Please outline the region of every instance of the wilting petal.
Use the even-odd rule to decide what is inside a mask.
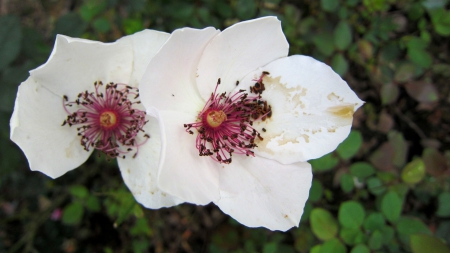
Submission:
[[[220,208],[224,212],[228,214],[239,222],[250,227],[256,227],[263,226],[272,230],[278,230],[285,231],[294,226],[298,226],[302,215],[304,206],[309,194],[312,178],[311,166],[307,163],[298,163],[287,165],[283,165],[273,160],[257,157],[248,158],[250,157],[235,156],[232,163],[219,170],[220,172],[220,179],[221,199],[215,202]]]
[[[133,63],[133,72],[129,82],[127,84],[132,86],[137,87],[145,71],[150,60],[158,51],[161,47],[167,40],[169,38],[170,34],[153,30],[149,30],[147,29],[128,36],[126,36],[118,40],[118,43],[132,44],[133,50],[134,58]]]
[[[24,152],[29,162],[30,169],[39,171],[53,178],[58,177],[71,170],[79,166],[87,160],[93,149],[88,152],[84,150],[80,142],[80,138],[77,134],[76,127],[61,126],[67,115],[63,108],[63,97],[53,93],[39,84],[31,76],[27,80],[20,85],[15,104],[14,113],[10,121],[11,133],[11,140],[15,142]]]
[[[138,152],[135,158],[132,157],[133,153],[127,154],[125,159],[119,157],[117,158],[120,170],[125,183],[128,187],[138,202],[148,208],[156,208],[167,207],[179,204],[183,201],[160,190],[157,186],[158,165],[159,165],[161,143],[160,138],[158,122],[154,117],[147,116],[148,123],[144,127],[145,132],[151,137],[145,143],[138,148]],[[145,138],[141,137],[136,139],[137,143],[141,143],[145,141]]]
[[[45,64],[34,70],[30,71],[30,75],[40,84],[59,96],[67,95],[71,101],[77,94],[85,90],[91,90],[95,81],[122,83],[128,83],[132,72],[133,53],[131,44],[125,43],[104,43],[72,38],[61,35],[57,35],[55,45],[49,59]]]
[[[279,58],[287,56],[289,47],[285,37],[281,28],[281,22],[275,17],[266,17],[238,23],[228,28],[215,37],[208,45],[205,49],[198,66],[198,74],[197,81],[198,89],[202,97],[207,100],[213,91],[219,77],[223,83],[219,86],[218,93],[225,91],[229,92],[236,86],[236,82],[255,69]]]
[[[154,107],[165,110],[174,110],[196,114],[203,108],[205,101],[200,97],[195,84],[197,65],[203,50],[207,44],[218,32],[215,28],[207,28],[200,30],[189,28],[185,28],[174,31],[159,52],[152,58],[142,79],[139,86],[141,94],[142,102],[146,108]]]
[[[208,157],[199,157],[198,151],[195,146],[195,135],[188,134],[183,127],[183,124],[196,121],[192,115],[181,112],[169,111],[158,111],[150,107],[149,114],[158,118],[161,132],[162,148],[158,179],[158,185],[162,190],[187,202],[203,205],[220,198],[219,189],[219,173],[218,169],[220,165],[216,162]]]
[[[275,61],[245,77],[240,88],[247,88],[255,83],[252,78],[261,76],[262,70],[271,73],[264,78],[265,90],[262,95],[272,107],[272,117],[264,121],[255,122],[254,126],[261,132],[264,140],[257,143],[258,147],[255,153],[261,156],[279,161],[284,164],[299,162],[320,157],[332,151],[348,136],[352,124],[353,114],[363,103],[348,86],[346,82],[328,66],[310,57],[295,55]],[[262,131],[263,127],[266,132]]]

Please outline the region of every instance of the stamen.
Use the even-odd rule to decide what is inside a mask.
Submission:
[[[253,148],[258,147],[255,143],[255,138],[263,140],[261,134],[252,126],[255,120],[264,120],[271,117],[271,106],[264,100],[260,97],[264,86],[262,82],[264,75],[268,75],[268,72],[264,72],[257,81],[258,86],[249,88],[257,95],[250,95],[243,90],[240,90],[233,94],[228,95],[225,93],[217,94],[217,88],[220,84],[220,77],[218,80],[215,90],[211,95],[204,107],[198,116],[198,121],[194,123],[184,124],[187,133],[194,134],[191,128],[197,129],[198,134],[196,140],[196,147],[199,151],[199,156],[208,156],[217,162],[227,164],[232,163],[232,154],[243,154],[247,156],[254,156]]]

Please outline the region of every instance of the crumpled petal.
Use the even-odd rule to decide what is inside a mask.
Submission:
[[[259,157],[251,157],[235,156],[232,163],[220,169],[220,179],[221,199],[214,202],[222,211],[228,214],[239,222],[249,227],[258,227],[262,226],[272,230],[278,230],[285,231],[294,226],[298,226],[302,215],[305,202],[307,201],[312,180],[312,176],[311,165],[305,162],[287,165],[283,165],[275,161]]]
[[[137,87],[146,69],[149,62],[167,40],[171,34],[147,29],[131,35],[123,37],[117,41],[118,43],[131,44],[133,48],[133,69],[131,77],[127,84],[134,87]]]
[[[61,35],[57,35],[54,48],[47,62],[43,65],[34,70],[30,71],[30,76],[40,84],[59,96],[67,95],[69,100],[73,100],[77,94],[83,91],[93,89],[93,83],[97,81],[121,83],[128,83],[132,72],[133,53],[131,44],[127,43],[104,43],[80,39],[76,39]]]
[[[149,135],[150,137],[145,144],[141,145],[135,158],[132,157],[134,153],[127,154],[125,158],[119,157],[117,159],[120,170],[125,183],[139,203],[148,208],[155,208],[168,207],[182,203],[182,200],[160,190],[157,185],[158,166],[159,164],[161,143],[160,138],[158,122],[154,117],[147,116],[148,123],[144,127],[145,133]],[[136,139],[137,143],[143,143],[147,139],[139,136]]]
[[[75,127],[62,126],[63,121],[67,116],[63,106],[63,100],[62,96],[55,94],[41,85],[30,76],[26,81],[21,84],[18,91],[13,114],[10,123],[11,132],[10,137],[24,152],[27,158],[31,170],[40,171],[50,177],[55,178],[60,176],[84,163],[93,151],[93,148],[89,152],[85,151],[80,143],[80,138]]]
[[[272,107],[272,117],[264,121],[256,121],[253,126],[261,133],[264,140],[256,142],[258,146],[255,154],[287,164],[318,158],[334,150],[349,134],[352,124],[353,114],[363,103],[349,87],[345,81],[328,66],[308,56],[295,55],[274,61],[245,77],[236,89],[247,89],[256,82],[251,80],[261,75],[264,70],[271,74],[263,78],[265,89],[262,96]]]
[[[207,44],[218,32],[216,29],[210,27],[202,30],[187,28],[175,30],[161,49],[151,60],[141,81],[139,87],[143,105],[147,108],[153,107],[164,110],[171,110],[189,113],[193,115],[199,112],[203,107],[205,101],[200,97],[195,85],[196,69],[203,50]]]
[[[238,23],[226,29],[218,35],[214,37],[205,49],[198,65],[198,74],[197,81],[198,89],[202,97],[207,100],[215,88],[218,78],[221,78],[221,84],[218,89],[218,93],[227,92],[231,91],[236,86],[236,82],[255,69],[279,58],[287,56],[289,48],[289,45],[283,33],[281,26],[281,22],[275,17],[265,17],[257,19],[251,20]]]
[[[219,189],[219,178],[218,163],[208,157],[199,157],[198,151],[195,146],[195,139],[196,135],[190,135],[183,129],[183,124],[187,122],[192,122],[192,116],[183,112],[167,111],[161,111],[151,108],[148,113],[157,117],[160,125],[161,141],[162,145],[161,150],[161,162],[159,167],[158,182],[158,187],[164,191],[187,202],[201,205],[205,205],[220,198]]]

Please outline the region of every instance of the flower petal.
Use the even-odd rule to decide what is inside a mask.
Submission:
[[[195,146],[196,141],[195,136],[187,133],[183,127],[183,124],[192,122],[196,119],[192,115],[173,111],[158,111],[150,107],[149,114],[158,118],[160,126],[162,147],[161,158],[158,177],[158,187],[164,191],[185,201],[196,204],[203,205],[207,204],[220,198],[219,189],[219,164],[207,157],[199,157],[198,151]]]
[[[127,43],[104,43],[91,41],[83,39],[76,39],[61,35],[57,35],[54,48],[47,62],[43,65],[31,71],[30,74],[37,82],[45,87],[52,92],[61,96],[66,95],[71,99],[75,97],[80,92],[93,89],[93,83],[97,81],[121,83],[128,83],[132,72],[133,53],[131,44]]]
[[[220,170],[220,179],[221,199],[214,203],[224,212],[228,214],[239,222],[249,227],[258,227],[262,226],[274,230],[278,230],[285,231],[294,226],[298,226],[303,210],[305,203],[308,198],[312,180],[311,166],[307,163],[298,163],[287,165],[283,165],[275,161],[259,157],[251,157],[235,156],[232,163]]]
[[[55,178],[79,166],[87,160],[93,149],[87,152],[80,143],[80,136],[77,135],[76,127],[61,126],[67,115],[63,108],[63,100],[62,96],[56,95],[38,83],[31,76],[27,80],[20,85],[15,104],[14,112],[10,122],[11,133],[10,138],[14,142],[24,151],[29,163],[30,169],[40,171],[50,177]]]
[[[147,29],[128,36],[126,36],[118,40],[119,43],[131,44],[133,48],[133,55],[134,53],[133,62],[133,70],[130,81],[126,84],[137,87],[146,69],[148,64],[151,59],[158,51],[161,47],[167,40],[171,34]]]
[[[263,66],[276,59],[287,56],[289,47],[288,43],[283,33],[281,26],[281,22],[275,17],[265,17],[238,23],[226,29],[214,38],[205,49],[198,66],[198,74],[197,81],[198,89],[202,97],[207,100],[215,88],[218,78],[221,78],[221,84],[217,93],[228,92],[236,87],[236,81],[241,80],[244,76],[258,67]]]
[[[121,173],[125,183],[128,187],[138,202],[148,208],[154,208],[168,207],[182,203],[183,201],[160,190],[157,185],[157,178],[160,155],[161,143],[159,131],[159,126],[157,121],[154,117],[147,116],[148,121],[144,128],[145,132],[151,137],[141,146],[139,146],[138,153],[134,159],[131,154],[127,155],[125,159],[118,157],[117,159]],[[142,137],[136,139],[137,143],[142,143],[146,140]]]
[[[260,121],[255,124],[257,130],[262,133],[264,140],[259,142],[255,154],[287,164],[317,158],[332,151],[348,136],[352,124],[353,114],[363,103],[341,78],[328,66],[310,57],[295,55],[275,61],[249,75],[242,81],[243,85],[238,87],[242,89],[254,84],[252,78],[260,76],[263,70],[271,74],[264,77],[265,90],[262,96],[272,107],[272,117],[264,121]],[[262,128],[267,132],[261,132]]]
[[[152,58],[142,79],[139,86],[141,95],[142,102],[147,109],[152,106],[162,110],[174,110],[193,114],[197,114],[203,107],[205,102],[199,95],[195,86],[195,78],[197,65],[203,50],[208,42],[219,32],[215,29],[210,27],[202,30],[187,28],[175,30],[157,54]]]

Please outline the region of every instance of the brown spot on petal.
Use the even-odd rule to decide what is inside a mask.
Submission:
[[[327,112],[328,112],[336,116],[344,118],[352,118],[354,113],[354,105],[352,104],[347,104],[345,105],[340,105],[327,108]]]

